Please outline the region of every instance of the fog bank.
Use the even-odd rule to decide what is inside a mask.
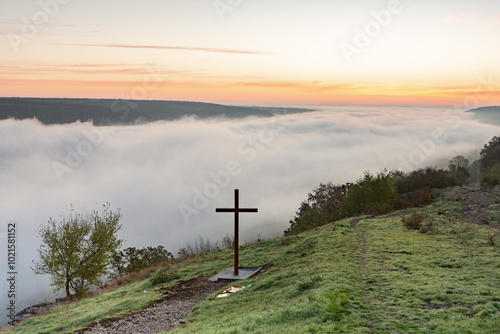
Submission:
[[[243,214],[240,218],[240,240],[254,240],[260,235],[264,237],[280,236],[307,193],[321,182],[343,183],[356,180],[366,170],[377,172],[384,168],[408,170],[426,166],[446,166],[446,161],[459,154],[477,159],[480,149],[495,135],[499,135],[499,127],[474,121],[464,114],[443,109],[339,107],[301,114],[277,115],[271,118],[220,119],[198,120],[194,118],[132,126],[96,127],[89,123],[45,126],[34,120],[17,121],[9,120],[0,121],[0,213],[1,273],[7,275],[6,236],[8,221],[17,221],[18,268],[17,297],[18,311],[32,303],[54,298],[48,277],[35,276],[30,269],[32,260],[36,260],[39,243],[35,228],[69,210],[71,204],[77,210],[95,211],[108,201],[113,209],[120,208],[123,215],[121,237],[126,240],[125,247],[164,246],[173,253],[199,236],[215,241],[232,232],[232,215],[215,213],[215,207],[231,207],[233,203],[233,189],[240,188],[240,206],[259,208],[259,214]],[[1,279],[0,292],[3,297],[8,289],[6,279]],[[7,300],[2,297],[1,311],[5,312]],[[4,324],[5,316],[2,312],[0,324]]]

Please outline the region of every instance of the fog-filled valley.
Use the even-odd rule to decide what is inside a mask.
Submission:
[[[0,209],[3,229],[0,233],[0,242],[4,248],[7,222],[15,221],[17,225],[19,308],[54,298],[49,277],[35,276],[30,267],[37,256],[40,240],[36,231],[38,226],[71,210],[82,211],[100,210],[108,201],[113,209],[120,209],[123,216],[120,237],[125,239],[124,247],[141,247],[162,245],[175,254],[182,247],[201,236],[215,242],[232,233],[232,215],[215,214],[215,207],[230,207],[233,203],[233,189],[240,189],[241,206],[259,208],[259,214],[243,215],[240,219],[240,239],[244,241],[280,236],[287,227],[295,212],[310,190],[322,182],[344,183],[354,181],[366,171],[377,172],[385,168],[407,171],[427,166],[446,167],[448,160],[457,155],[463,155],[472,160],[478,159],[480,148],[499,132],[499,127],[474,120],[472,114],[446,109],[380,107],[315,107],[318,111],[290,114],[275,113],[273,117],[222,118],[198,119],[190,116],[173,121],[160,121],[146,124],[114,126],[95,126],[91,123],[44,125],[36,120],[0,120]],[[2,257],[0,264],[6,273],[6,259]],[[0,291],[7,291],[6,281],[2,280]]]

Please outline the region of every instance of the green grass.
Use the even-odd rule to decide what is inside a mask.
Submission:
[[[213,295],[195,308],[191,315],[196,321],[175,329],[173,333],[425,333],[500,333],[500,241],[494,245],[488,244],[488,236],[497,231],[492,228],[464,223],[459,214],[459,202],[441,200],[423,209],[402,211],[395,215],[374,218],[348,219],[286,239],[269,240],[242,247],[240,254],[241,265],[252,266],[268,264],[274,265],[265,274],[238,284],[252,286],[227,298],[218,299]],[[161,297],[157,287],[151,286],[151,276],[145,280],[125,286],[115,291],[68,306],[57,308],[45,315],[30,319],[20,324],[11,332],[24,333],[70,333],[100,318],[115,316],[139,309]],[[211,274],[232,265],[232,252],[224,251],[180,263],[174,268],[180,280]],[[401,219],[416,211],[422,212],[437,230],[432,233],[422,233],[404,226]]]
[[[16,333],[54,333],[59,332],[66,333],[70,333],[77,329],[80,329],[88,325],[93,321],[119,316],[135,310],[139,310],[149,305],[155,300],[160,298],[161,294],[155,291],[148,291],[151,285],[148,281],[142,281],[127,285],[120,289],[91,298],[85,299],[79,302],[57,307],[51,310],[46,314],[34,317],[20,323],[9,332]]]

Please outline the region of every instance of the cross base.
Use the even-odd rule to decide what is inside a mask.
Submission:
[[[232,280],[242,280],[247,279],[256,274],[263,268],[261,267],[238,267],[239,274],[238,275],[234,275],[234,268],[228,268],[222,271],[208,280],[209,281]]]

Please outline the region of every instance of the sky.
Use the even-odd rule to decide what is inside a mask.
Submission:
[[[0,96],[118,98],[201,101],[245,105],[337,105],[464,106],[464,108],[500,104],[500,67],[498,61],[500,54],[500,2],[493,0],[458,1],[394,0],[339,1],[335,0],[109,0],[105,1],[89,0],[8,0],[0,2]]]

